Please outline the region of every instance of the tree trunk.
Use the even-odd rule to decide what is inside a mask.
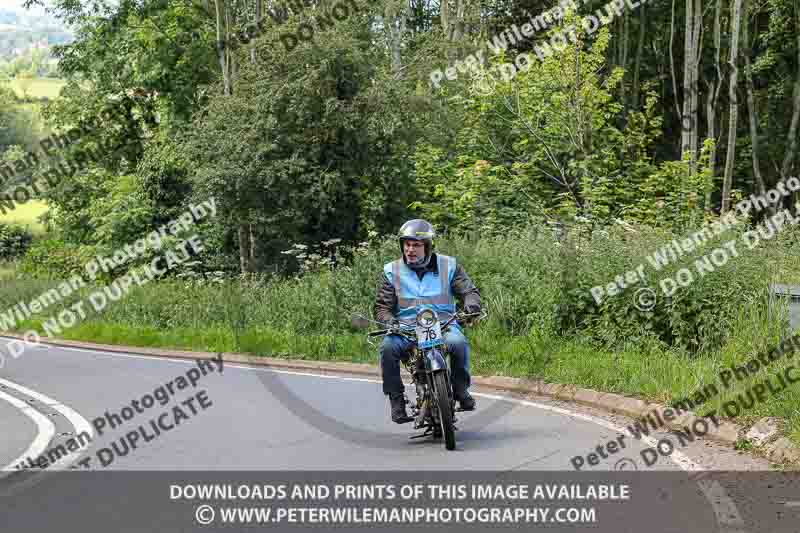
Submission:
[[[700,54],[700,34],[702,26],[702,7],[699,0],[686,0],[685,5],[686,12],[685,17],[686,26],[684,44],[684,85],[683,104],[681,120],[682,127],[681,144],[681,154],[690,152],[690,173],[695,173],[697,154],[698,125],[697,112],[697,85]]]
[[[716,154],[717,150],[715,105],[714,102],[714,81],[708,84],[709,90],[706,101],[707,129],[707,136],[715,141],[709,155],[709,163],[712,179],[712,186],[706,194],[704,208],[707,213],[711,212],[712,191],[713,187],[713,181],[716,176]]]
[[[391,65],[392,71],[395,77],[399,76],[402,66],[401,48],[403,36],[405,33],[405,28],[408,3],[405,4],[406,8],[398,10],[394,8],[393,3],[387,2],[384,9],[384,14],[386,30],[386,36],[390,53]]]
[[[699,66],[702,55],[702,42],[703,22],[702,17],[703,13],[702,4],[702,0],[695,0],[693,32],[693,53],[691,65],[692,69],[691,111],[692,115],[692,125],[690,137],[690,148],[692,152],[691,172],[694,174],[697,159],[699,132],[700,125],[698,117],[699,83]]]
[[[723,75],[720,67],[721,35],[721,20],[722,0],[716,0],[715,10],[714,27],[715,66],[717,77],[715,81],[709,84],[709,92],[707,102],[707,113],[708,137],[714,140],[714,145],[709,158],[711,169],[711,174],[714,179],[717,175],[717,163],[718,141],[716,131],[716,109],[720,90],[723,84]],[[706,196],[706,211],[711,212],[711,199],[712,191],[709,191]]]
[[[464,36],[465,30],[465,21],[467,6],[466,4],[467,0],[440,0],[440,19],[443,32],[447,40],[451,42],[458,42]],[[450,6],[450,2],[454,2],[454,6]]]
[[[456,0],[456,15],[455,20],[452,21],[452,28],[451,39],[454,43],[460,41],[464,34],[465,28],[465,22],[466,6],[465,2],[468,0]]]
[[[232,93],[232,79],[231,58],[229,40],[229,23],[228,7],[225,0],[215,0],[216,24],[217,52],[223,78],[223,94],[229,97]]]
[[[633,109],[639,109],[640,91],[639,84],[640,70],[644,47],[644,39],[646,28],[646,21],[645,14],[646,6],[642,5],[639,9],[640,23],[640,29],[638,39],[633,78],[633,96]]]
[[[787,179],[792,169],[793,162],[795,161],[797,148],[798,126],[800,123],[800,1],[795,0],[795,15],[797,48],[798,60],[796,65],[797,69],[796,77],[793,94],[793,110],[792,117],[787,137],[787,146],[785,156],[781,168],[781,179]]]
[[[224,0],[214,0],[215,5],[216,23],[217,51],[223,78],[223,94],[230,97],[233,93],[233,87],[235,72],[234,57],[230,44],[231,40],[230,29],[233,25],[231,18],[231,6]],[[254,246],[251,241],[251,231],[248,223],[240,222],[238,228],[238,239],[241,273],[250,272],[252,263],[251,256],[254,252]],[[251,60],[255,62],[255,55],[251,55]],[[248,217],[246,213],[241,215],[244,218]]]
[[[685,0],[685,21],[684,44],[683,85],[683,97],[681,115],[681,155],[685,154],[690,148],[690,132],[687,131],[686,124],[690,124],[691,118],[690,110],[692,81],[691,77],[692,71],[691,67],[693,56],[692,46],[693,42],[694,6],[694,0]]]
[[[238,230],[238,240],[240,260],[240,265],[241,273],[245,273],[250,272],[250,260],[249,253],[251,249],[249,224],[243,224],[245,223],[239,225]]]
[[[754,90],[751,62],[750,56],[752,52],[752,44],[749,39],[749,27],[748,6],[749,2],[746,2],[744,9],[744,21],[743,38],[745,70],[745,79],[746,83],[749,126],[751,141],[752,162],[754,175],[759,192],[762,196],[766,194],[766,187],[760,170],[759,155],[759,148],[757,111],[755,107]],[[774,206],[768,207],[771,214],[775,212]]]
[[[262,16],[262,0],[255,0],[255,22],[256,24],[261,20]],[[251,62],[254,63],[256,62],[256,48],[254,43],[250,50],[250,54]]]
[[[249,239],[250,244],[249,249],[249,256],[248,267],[250,272],[254,272],[256,271],[258,252],[258,241],[254,233],[254,226],[251,222],[249,225],[248,223]]]
[[[575,55],[574,60],[575,66],[574,103],[574,107],[576,115],[576,124],[578,147],[577,145],[576,161],[584,161],[588,152],[589,152],[591,143],[590,128],[586,128],[584,113],[583,114],[584,106],[582,101],[581,90],[583,83],[581,56],[581,51],[579,47],[575,47]],[[592,207],[591,200],[584,198],[583,205],[576,201],[577,208],[585,212],[590,212]],[[579,190],[581,185],[588,177],[585,172],[581,175],[576,173],[575,188]],[[579,164],[577,168],[586,168]]]
[[[675,70],[675,66],[673,48],[674,34],[675,0],[672,0],[670,33],[669,46],[670,67],[675,109],[680,122],[682,118],[678,103],[678,95]]]
[[[257,248],[258,242],[253,230],[253,226],[252,222],[247,224],[249,246],[240,249],[240,262],[241,260],[241,250],[249,250],[249,257],[247,258],[246,265],[247,269],[241,272],[256,272],[256,262],[258,253]],[[258,23],[262,16],[261,5],[261,0],[254,0],[255,4],[255,22]],[[250,50],[250,58],[252,65],[256,64],[255,44],[253,44]],[[252,216],[249,211],[247,214],[248,219]]]
[[[729,109],[728,138],[725,173],[723,185],[722,197],[721,214],[725,214],[729,210],[730,193],[732,186],[735,156],[737,121],[738,123],[737,94],[738,70],[737,66],[739,39],[739,31],[741,19],[741,6],[742,0],[733,0],[731,19],[731,38],[729,64],[731,71],[731,76],[729,84]]]
[[[621,21],[621,23],[623,30],[620,43],[621,48],[620,55],[620,66],[627,72],[627,67],[628,45],[630,29],[629,28],[630,24],[628,12],[626,10]],[[626,91],[625,80],[626,76],[624,76],[620,84],[620,100],[625,109],[627,109],[626,100]]]

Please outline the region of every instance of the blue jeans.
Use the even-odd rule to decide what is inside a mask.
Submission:
[[[410,356],[410,352],[413,342],[399,335],[387,335],[381,344],[380,351],[384,394],[404,393],[405,388],[400,375],[400,361],[405,360]],[[444,335],[444,340],[450,356],[451,381],[456,399],[460,399],[470,386],[471,382],[469,371],[469,348],[467,340],[457,328],[450,328]]]

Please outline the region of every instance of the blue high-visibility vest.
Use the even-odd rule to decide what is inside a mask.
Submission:
[[[384,274],[394,287],[397,298],[397,305],[395,311],[395,316],[401,323],[411,325],[415,324],[417,311],[421,308],[427,307],[433,309],[442,321],[449,319],[456,311],[455,301],[450,288],[456,268],[456,261],[453,257],[437,254],[438,274],[427,270],[421,280],[415,271],[408,267],[402,258],[391,262],[384,265]]]

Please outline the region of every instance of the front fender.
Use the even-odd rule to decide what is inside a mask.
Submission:
[[[425,352],[426,364],[427,369],[431,371],[435,371],[444,369],[448,368],[444,357],[441,351],[436,348],[434,348]]]

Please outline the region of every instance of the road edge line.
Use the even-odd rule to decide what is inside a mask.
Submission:
[[[0,391],[0,400],[5,400],[24,414],[33,420],[38,429],[37,435],[25,451],[17,458],[4,467],[0,468],[0,479],[21,471],[14,467],[23,462],[30,457],[38,457],[47,449],[55,434],[55,425],[47,416],[26,403],[22,400],[4,392]]]
[[[70,407],[48,396],[29,388],[14,382],[0,378],[0,385],[4,385],[13,389],[26,396],[28,396],[53,409],[66,418],[76,431],[76,437],[85,432],[89,435],[89,441],[86,445],[79,448],[58,459],[57,462],[48,465],[47,470],[52,471],[61,469],[71,463],[73,459],[77,459],[91,444],[94,440],[95,434],[91,425],[82,415]],[[35,456],[39,457],[40,453]]]
[[[337,362],[279,358],[231,352],[211,352],[115,345],[57,339],[53,340],[41,340],[42,344],[92,351],[105,351],[111,353],[125,353],[156,357],[166,357],[182,359],[216,358],[220,355],[225,362],[269,368],[376,376],[381,376],[380,367],[362,363]],[[657,403],[649,403],[634,397],[582,388],[575,385],[548,383],[541,380],[500,376],[473,376],[472,384],[497,390],[535,394],[559,400],[565,400],[592,407],[614,414],[620,414],[634,418],[643,417],[654,409],[664,410],[668,407]],[[800,467],[800,447],[783,438],[780,447],[765,447],[764,451],[768,460]],[[712,426],[702,438],[733,446],[739,439],[738,435],[743,431],[743,426],[724,420],[718,427]],[[664,421],[664,427],[670,429],[683,429],[685,424],[700,418],[688,410],[685,415],[676,421]],[[1,337],[23,340],[21,335],[2,333]]]

